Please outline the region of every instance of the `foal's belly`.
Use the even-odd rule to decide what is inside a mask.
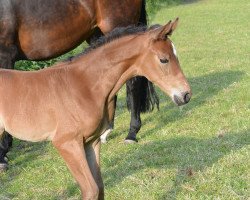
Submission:
[[[38,130],[30,131],[31,130],[21,132],[17,130],[13,129],[9,128],[11,129],[6,129],[6,131],[16,138],[21,140],[33,142],[36,142],[48,140],[52,140],[53,136],[54,136],[56,131],[55,130],[44,132],[36,131]]]
[[[55,134],[55,133],[57,129],[57,125],[55,121],[53,119],[47,118],[40,119],[40,117],[28,118],[25,116],[21,117],[17,116],[12,116],[11,120],[7,120],[3,121],[3,125],[5,130],[15,137],[22,140],[36,142],[38,141],[51,140]]]

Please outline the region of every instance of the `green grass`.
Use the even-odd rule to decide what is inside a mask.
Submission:
[[[163,2],[157,7],[157,11],[150,16],[151,23],[158,23],[163,24],[177,16],[181,17],[179,27],[172,37],[178,52],[181,65],[192,87],[193,95],[191,102],[181,109],[177,107],[162,93],[158,92],[161,100],[160,111],[142,115],[143,126],[138,135],[139,143],[135,145],[123,145],[123,140],[128,130],[130,117],[125,107],[125,92],[123,88],[119,95],[118,107],[115,122],[115,130],[110,136],[108,144],[103,145],[101,153],[103,180],[104,178],[106,199],[116,200],[125,199],[140,199],[144,200],[159,199],[202,200],[207,199],[228,200],[234,199],[245,200],[250,198],[250,79],[249,75],[250,67],[250,4],[249,0],[205,0],[169,6]],[[80,199],[80,192],[75,182],[60,157],[50,143],[28,143],[15,140],[13,150],[9,153],[10,169],[5,173],[0,175],[0,199],[17,199],[21,200],[40,199]]]

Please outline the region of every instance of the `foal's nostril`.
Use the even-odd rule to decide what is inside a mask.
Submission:
[[[191,97],[191,94],[188,92],[181,94],[180,96],[174,95],[173,99],[175,103],[179,106],[186,104],[190,101]]]
[[[191,97],[190,93],[187,92],[184,96],[184,102],[187,103],[190,101]]]
[[[182,101],[178,96],[174,95],[174,102],[179,106],[183,105],[183,102]]]

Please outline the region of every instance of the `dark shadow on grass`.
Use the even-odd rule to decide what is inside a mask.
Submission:
[[[199,139],[191,137],[177,137],[163,141],[160,140],[137,146],[130,149],[126,156],[116,155],[109,157],[109,162],[106,164],[103,175],[105,187],[112,187],[123,181],[123,179],[144,169],[148,168],[161,169],[179,169],[179,170],[174,181],[173,188],[161,199],[165,199],[171,196],[174,200],[174,195],[180,188],[180,184],[191,179],[192,175],[194,177],[196,172],[201,171],[211,166],[220,159],[229,154],[237,151],[250,144],[249,131],[250,130],[237,133],[227,133],[222,137],[218,137],[218,136],[206,139]],[[154,178],[152,175],[152,182]]]
[[[206,168],[211,166],[220,159],[229,154],[237,151],[250,144],[249,130],[246,131],[237,133],[225,133],[222,138],[218,136],[204,139],[199,139],[192,137],[177,137],[162,141],[160,140],[141,145],[132,145],[126,155],[121,157],[121,155],[117,154],[110,156],[103,171],[103,175],[104,183],[106,188],[115,186],[117,184],[123,181],[123,179],[147,168],[162,169],[179,169],[173,182],[173,186],[161,199],[175,199],[175,196],[181,188],[181,184],[182,184],[188,181],[194,176],[196,172],[205,170]],[[79,189],[76,184],[73,183],[64,187],[67,187],[63,196],[54,195],[51,199],[67,199],[67,198],[79,195]],[[44,153],[43,148],[33,147],[29,145],[30,151],[32,151],[33,156]],[[27,153],[27,160],[20,161],[20,164],[28,164],[30,157],[29,153]],[[154,175],[149,175],[153,182],[154,180]]]
[[[173,186],[161,199],[174,199],[180,189],[182,184],[187,182],[193,178],[197,172],[201,172],[211,166],[230,153],[235,152],[250,144],[249,131],[234,133],[226,133],[222,136],[218,137],[219,136],[203,139],[199,139],[192,137],[177,137],[166,140],[159,140],[141,145],[132,145],[125,157],[123,153],[110,156],[106,162],[102,175],[104,182],[105,188],[110,188],[122,182],[127,177],[149,168],[158,169],[179,169],[173,181]],[[65,191],[63,196],[55,196],[51,199],[65,199],[79,195],[79,188],[74,184],[70,184]],[[157,174],[148,174],[152,180],[157,179]]]

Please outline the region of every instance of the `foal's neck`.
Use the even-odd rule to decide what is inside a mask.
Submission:
[[[134,35],[132,36],[127,36],[123,38],[121,38],[119,42],[114,42],[108,45],[102,50],[107,52],[106,53],[102,55],[103,59],[108,63],[109,69],[105,75],[104,80],[105,82],[105,80],[111,83],[110,86],[108,93],[109,93],[108,97],[108,101],[110,101],[116,94],[119,90],[125,83],[128,80],[133,77],[137,75],[137,65],[136,65],[138,60],[141,55],[143,45],[142,44],[141,39],[140,39]],[[102,61],[100,64],[102,65]]]
[[[137,68],[136,64],[141,54],[143,46],[141,37],[137,37],[136,35],[132,35],[128,36],[125,36],[119,39],[117,39],[97,49],[92,52],[90,52],[89,56],[86,56],[87,60],[82,61],[87,68],[88,69],[81,69],[88,72],[89,75],[94,76],[93,85],[95,85],[95,90],[98,90],[99,96],[102,94],[110,101],[115,95],[125,82],[129,79],[137,75]]]

